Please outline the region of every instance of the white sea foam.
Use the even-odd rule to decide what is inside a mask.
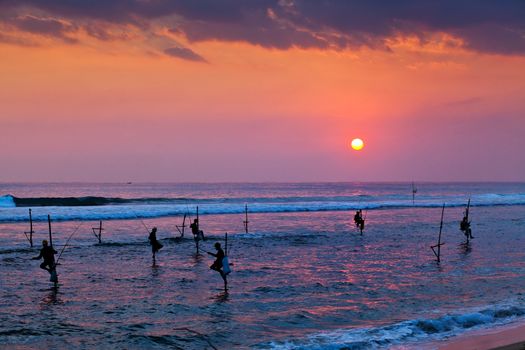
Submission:
[[[261,344],[261,348],[266,348],[283,350],[300,349],[304,350],[339,349],[343,348],[358,349],[380,349],[402,344],[413,344],[423,341],[433,341],[458,335],[468,330],[507,324],[518,320],[522,321],[525,317],[525,306],[522,299],[501,303],[493,306],[468,310],[464,314],[446,315],[433,319],[418,319],[372,328],[344,329],[313,334],[303,339],[291,340],[280,342],[273,342],[266,344]]]
[[[192,210],[194,205],[199,205],[200,214],[239,214],[244,213],[244,197],[242,202],[232,198],[227,200],[223,199],[208,199],[203,203],[193,202],[191,207],[186,203],[182,203],[178,200],[172,202],[168,199],[164,199],[167,203],[156,202],[152,203],[137,202],[124,204],[115,204],[88,206],[38,206],[33,208],[33,218],[37,221],[47,219],[47,214],[51,214],[53,219],[65,221],[72,220],[98,220],[146,218],[164,217],[182,215]],[[390,209],[414,207],[427,208],[439,207],[444,203],[449,207],[461,207],[465,205],[465,198],[461,198],[446,196],[430,196],[419,198],[414,205],[411,200],[401,199],[390,199],[391,196],[380,196],[364,201],[351,201],[335,197],[327,197],[323,199],[318,197],[306,198],[290,197],[288,201],[281,197],[277,198],[273,201],[269,198],[253,198],[249,206],[249,213],[276,213],[297,212],[348,211],[359,209],[366,209],[371,210],[384,208]],[[525,194],[520,193],[512,194],[501,194],[487,193],[472,196],[471,206],[525,205]],[[16,207],[13,197],[9,195],[0,196],[0,222],[27,220],[27,207]]]

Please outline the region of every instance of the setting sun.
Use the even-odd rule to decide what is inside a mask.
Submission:
[[[354,150],[358,151],[362,149],[364,145],[364,143],[361,139],[357,138],[356,138],[351,141],[351,146]]]

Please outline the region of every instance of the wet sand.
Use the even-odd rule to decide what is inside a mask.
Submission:
[[[483,334],[467,335],[460,337],[455,340],[450,342],[445,345],[438,347],[439,350],[463,350],[467,349],[472,350],[525,350],[525,324],[521,324],[521,325],[510,328]]]

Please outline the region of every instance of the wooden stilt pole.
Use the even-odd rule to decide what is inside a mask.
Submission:
[[[58,262],[58,259],[51,268],[50,266],[50,272],[51,276],[50,280],[54,283],[55,289],[58,285],[58,281],[56,269],[56,266]],[[49,213],[48,215],[48,219],[49,239],[49,245],[52,249],[53,247],[52,236],[51,221]]]
[[[103,230],[102,226],[102,222],[100,219],[99,223],[99,227],[97,228],[92,228],[93,233],[98,240],[99,244],[101,244],[101,234]],[[98,235],[97,233],[96,231],[98,231]]]
[[[176,225],[176,227],[180,234],[180,238],[184,237],[184,233],[186,225],[185,226],[185,222],[187,215],[185,212],[183,219],[183,221],[182,225]]]
[[[30,230],[25,232],[24,233],[30,244],[31,249],[33,246],[33,232],[34,234],[33,226],[32,215],[32,211],[33,210],[29,209],[29,216]],[[29,237],[28,235],[29,233]]]
[[[102,222],[100,219],[99,224],[99,233],[98,238],[99,244],[103,243],[101,241],[101,234],[103,229],[102,226]]]
[[[442,210],[441,220],[440,224],[440,228],[438,238],[438,256],[437,258],[439,262],[440,260],[440,253],[442,242],[441,244],[441,239],[443,223],[444,211],[445,205],[443,205]]]
[[[52,247],[53,247],[52,236],[51,222],[50,215],[48,215],[48,221],[49,237],[49,246]]]
[[[414,182],[412,182],[412,191],[413,203],[414,206],[415,202],[415,195],[417,192],[417,188],[415,186]]]
[[[224,290],[226,293],[228,289],[227,284],[227,273],[225,273],[225,266],[223,265],[222,270],[219,270],[219,272],[224,282]],[[225,260],[227,260],[228,254],[228,234],[229,233],[225,232],[225,240],[224,253],[223,264]]]
[[[445,244],[443,243],[441,243],[441,239],[443,223],[444,212],[445,204],[443,204],[441,218],[440,227],[439,231],[438,242],[436,245],[432,246],[431,247],[431,248],[435,255],[437,259],[437,262],[440,262],[440,251],[441,245]],[[435,250],[436,246],[437,248],[437,253]]]
[[[33,227],[32,215],[32,211],[33,210],[29,209],[30,227],[29,236],[30,234],[30,246],[33,247],[33,232],[34,234]]]
[[[365,217],[361,216],[360,230],[361,235],[363,235],[363,232],[365,224],[366,217],[367,213],[366,209],[365,211],[365,215],[363,216]]]
[[[199,211],[198,206],[196,206],[196,210],[197,228],[197,235],[195,241],[196,241],[196,245],[197,255],[199,255],[199,238],[200,240],[199,234],[200,228],[199,215]]]
[[[248,222],[249,224],[248,218],[248,214],[247,203],[245,206],[245,220],[243,221],[245,229],[245,233],[248,233],[249,232],[248,227]]]
[[[465,215],[466,217],[467,227],[465,233],[467,237],[467,245],[469,242],[470,236],[471,234],[470,223],[468,219],[469,215],[470,202],[470,198],[469,198],[467,206]]]

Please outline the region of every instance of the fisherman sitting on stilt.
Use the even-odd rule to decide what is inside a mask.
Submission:
[[[214,262],[210,267],[210,269],[214,270],[220,273],[221,276],[224,282],[224,288],[226,292],[227,290],[227,279],[226,277],[229,272],[230,271],[224,271],[223,267],[223,261],[225,257],[225,254],[219,242],[215,242],[214,246],[217,251],[217,253],[206,252],[208,253],[208,254],[213,256],[216,258]]]
[[[56,268],[54,255],[58,252],[54,250],[52,246],[49,246],[47,240],[42,240],[42,247],[39,256],[31,258],[34,260],[38,260],[42,258],[45,260],[40,264],[40,268],[45,270],[50,273],[50,281],[56,283],[57,281]]]
[[[470,225],[471,224],[469,220],[468,219],[468,215],[465,211],[462,221],[460,223],[460,230],[464,233],[468,240],[469,238],[472,239],[473,239],[472,232]]]
[[[155,227],[153,227],[150,234],[149,233],[149,238],[150,244],[152,248],[152,254],[153,264],[155,267],[156,261],[156,252],[157,252],[164,246],[157,240],[156,236],[157,228]]]
[[[194,221],[190,226],[191,229],[194,237],[194,240],[196,241],[205,240],[204,235],[202,230],[199,230],[199,224],[198,219],[194,219]]]
[[[362,215],[362,210],[360,209],[361,210],[357,210],[355,215],[354,216],[354,221],[356,225],[360,230],[361,234],[363,232],[364,228],[365,221]]]

